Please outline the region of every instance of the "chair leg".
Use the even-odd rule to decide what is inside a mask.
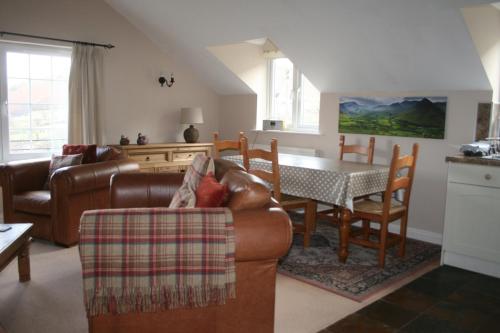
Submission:
[[[369,240],[370,228],[370,220],[368,220],[364,219],[363,221],[362,219],[362,223],[363,239],[365,240]]]
[[[316,201],[312,200],[308,200],[305,211],[305,220],[304,243],[304,247],[309,247],[310,243],[310,236],[312,232],[316,229],[316,213],[317,205]]]
[[[408,216],[406,213],[401,217],[400,228],[400,242],[399,255],[400,257],[404,257],[405,253],[406,235],[407,231],[407,224]]]
[[[382,221],[380,227],[380,239],[379,256],[379,260],[378,258],[380,268],[384,268],[385,264],[385,257],[387,244],[388,230],[388,222],[386,221]]]

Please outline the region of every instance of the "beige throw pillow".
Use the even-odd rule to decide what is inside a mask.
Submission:
[[[69,166],[80,165],[82,164],[83,154],[76,154],[72,155],[53,155],[49,167],[49,173],[44,186],[45,191],[50,189],[50,180],[55,171],[60,168]]]

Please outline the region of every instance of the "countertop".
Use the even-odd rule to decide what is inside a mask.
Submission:
[[[471,164],[481,165],[492,166],[496,166],[500,167],[500,159],[485,158],[479,157],[469,157],[462,155],[456,155],[454,156],[447,156],[445,160],[448,162],[458,163]]]

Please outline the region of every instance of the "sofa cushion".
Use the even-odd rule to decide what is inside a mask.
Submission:
[[[76,154],[74,155],[53,155],[49,167],[49,171],[48,176],[43,188],[45,190],[50,190],[50,179],[57,169],[64,167],[78,165],[82,165],[83,154]]]
[[[113,147],[109,146],[100,146],[96,148],[96,161],[99,162],[103,162],[111,160],[117,160],[123,158],[123,153],[119,150]]]
[[[185,175],[182,186],[175,193],[169,206],[169,208],[194,208],[196,203],[196,190],[201,180],[209,170],[213,172],[214,167],[213,164],[213,159],[201,154],[197,154],[189,167]]]
[[[245,171],[244,167],[231,161],[223,159],[214,159],[215,178],[220,182],[223,177],[227,171],[232,170],[241,170]]]
[[[79,144],[81,145],[73,144],[67,144],[63,145],[63,150],[62,154],[64,155],[68,155],[83,154],[82,164],[95,163],[96,163],[97,160],[96,155],[96,151],[97,147],[95,144],[91,145],[87,145]]]
[[[231,210],[235,211],[261,208],[267,206],[271,201],[271,192],[266,183],[261,179],[255,176],[240,170],[231,170],[226,173],[221,181],[221,184],[227,184],[229,191],[229,200],[227,205]]]
[[[208,172],[206,176],[202,178],[196,190],[196,207],[206,208],[211,207],[221,207],[226,200],[228,193],[228,189],[226,184],[220,184],[215,178],[212,172]]]
[[[50,191],[43,190],[41,191],[30,191],[19,194],[13,196],[13,202],[14,210],[23,212],[28,213],[40,215],[50,215]]]

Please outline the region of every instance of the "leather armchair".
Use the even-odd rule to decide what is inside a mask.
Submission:
[[[0,165],[0,178],[3,194],[3,201],[4,221],[8,223],[29,222],[34,224],[32,235],[37,238],[45,239],[66,246],[70,246],[78,243],[80,215],[86,210],[109,207],[109,189],[111,176],[116,173],[139,171],[139,165],[135,162],[125,159],[118,159],[101,162],[61,168],[54,173],[50,180],[50,190],[44,190],[43,187],[48,175],[50,160],[36,160],[12,162]]]
[[[236,247],[235,259],[236,271],[236,298],[227,300],[225,305],[185,309],[177,309],[154,313],[132,313],[117,315],[102,315],[89,318],[89,332],[139,332],[143,333],[164,332],[202,332],[206,333],[237,332],[273,332],[274,328],[275,283],[276,279],[277,260],[288,251],[292,238],[292,229],[290,220],[286,212],[267,193],[269,200],[261,208],[251,209],[232,210],[234,222]],[[168,206],[175,191],[182,184],[183,174],[119,174],[112,177],[111,194],[111,208],[153,207]],[[242,181],[242,177],[226,177],[231,193],[230,200],[233,193],[244,188],[251,190],[252,184],[256,177],[243,173],[250,178]]]

